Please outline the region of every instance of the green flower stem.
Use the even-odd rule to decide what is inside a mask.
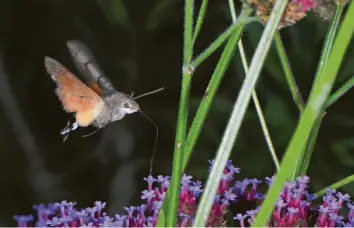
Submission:
[[[226,164],[229,157],[240,128],[243,119],[251,97],[252,91],[253,91],[257,80],[259,76],[267,54],[271,44],[272,38],[276,30],[283,12],[287,3],[287,0],[278,0],[275,5],[264,31],[251,63],[249,71],[246,76],[236,101],[220,145],[203,194],[199,204],[193,226],[196,227],[201,227],[205,225],[212,206],[215,195],[218,187]]]
[[[332,94],[328,100],[325,105],[325,110],[327,109],[333,104],[340,98],[344,95],[354,86],[354,76],[352,76],[347,82],[334,93]]]
[[[273,145],[267,126],[260,104],[258,99],[257,94],[254,90],[252,93],[252,97],[254,104],[256,108],[257,115],[258,115],[265,139],[271,154],[271,156],[272,158],[277,171],[278,171],[280,167],[280,163]],[[248,68],[245,68],[245,69],[246,75],[248,70],[246,70]],[[247,62],[245,62],[245,66],[247,66]]]
[[[265,139],[271,154],[272,158],[277,170],[279,170],[280,163],[273,145],[265,119],[258,98],[256,91],[254,90],[252,93],[252,97],[254,104],[256,108],[257,115],[258,115]],[[242,40],[241,38],[238,44],[238,45],[242,62],[245,73],[247,76],[248,70],[248,65],[247,60],[243,46]],[[233,0],[228,0],[229,4],[230,12],[232,17],[233,23],[237,22],[236,12]]]
[[[185,0],[185,8],[184,41],[184,59],[183,70],[182,85],[179,108],[178,114],[176,136],[174,152],[172,172],[172,176],[170,186],[171,191],[168,204],[169,204],[167,216],[167,226],[172,227],[176,226],[178,203],[179,205],[179,197],[180,187],[182,172],[182,165],[186,134],[187,122],[188,107],[189,99],[189,93],[193,71],[194,70],[190,67],[190,63],[192,59],[193,51],[192,37],[193,23],[193,1],[189,0]]]
[[[299,110],[301,114],[302,113],[304,109],[304,102],[302,97],[300,93],[293,74],[291,70],[291,67],[285,51],[285,50],[279,31],[275,32],[274,40],[277,52],[281,62],[282,67],[284,71],[286,79],[292,95],[293,99]]]
[[[258,115],[266,142],[270,151],[271,155],[272,158],[277,171],[278,171],[280,167],[280,163],[273,145],[268,129],[264,118],[263,114],[257,95],[255,91],[253,91],[252,94],[252,98],[254,102],[256,109],[256,111]],[[246,70],[245,72],[247,73]]]
[[[172,172],[172,176],[170,185],[171,193],[169,200],[169,208],[167,216],[167,226],[172,227],[176,227],[176,221],[177,211],[179,200],[179,195],[181,179],[183,170],[182,163],[184,155],[183,156],[185,146],[186,128],[187,122],[188,104],[190,84],[191,84],[192,73],[187,73],[187,72],[183,74],[182,94],[181,93],[177,124],[177,132],[174,152]]]
[[[305,147],[302,148],[300,154],[299,159],[296,160],[296,164],[291,176],[290,181],[295,181],[298,176],[302,176],[306,175],[307,170],[311,159],[319,132],[319,131],[323,117],[324,118],[325,114],[325,112],[323,115],[318,118],[317,119],[312,129],[308,140]]]
[[[201,6],[196,23],[195,29],[194,30],[192,42],[193,44],[194,45],[201,29],[202,25],[203,24],[205,15],[209,0],[203,0]]]
[[[338,28],[343,12],[344,8],[345,5],[339,4],[338,4],[329,29],[321,55],[318,67],[315,78],[315,82],[314,85],[317,81],[318,77],[322,72],[325,65],[328,60],[333,44]]]
[[[302,176],[306,175],[307,170],[313,153],[316,142],[323,117],[325,116],[325,112],[321,117],[317,118],[317,120],[311,132],[311,135],[306,147],[306,152],[303,159],[302,165],[300,168],[300,170],[295,169],[294,175],[292,179],[293,181],[298,176]]]
[[[315,197],[318,198],[326,194],[326,188],[334,189],[338,189],[344,186],[353,182],[354,182],[354,174],[352,175],[347,177],[327,187],[315,193]]]
[[[196,144],[198,138],[211,106],[212,102],[226,70],[229,62],[243,31],[245,26],[248,15],[250,15],[251,11],[250,9],[244,9],[241,14],[236,24],[238,24],[238,29],[234,31],[232,35],[226,45],[218,63],[211,77],[210,81],[200,104],[197,111],[196,115],[193,121],[187,137],[186,145],[185,150],[185,156],[183,162],[183,167],[185,168],[189,160],[191,152],[192,152]]]
[[[218,49],[234,32],[240,28],[241,24],[242,23],[237,23],[232,25],[224,32],[213,42],[198,56],[193,60],[192,65],[195,69],[196,68],[206,59]]]
[[[337,8],[329,29],[321,55],[320,60],[316,74],[315,81],[317,81],[323,71],[323,68],[327,63],[329,57],[329,53],[331,52],[336,34],[338,30],[339,22],[343,11],[341,6],[337,6]],[[299,157],[296,161],[295,170],[294,168],[291,180],[293,180],[302,173],[304,173],[304,169],[308,169],[307,168],[309,164],[304,165],[303,163],[309,163],[313,152],[313,148],[306,146]],[[319,125],[317,127],[315,123],[314,128],[318,128],[317,129],[313,129],[309,140],[315,140],[317,137]],[[315,144],[315,142],[308,142],[307,145]],[[321,120],[316,120],[316,124],[317,123],[321,123]],[[320,114],[318,118],[323,118]],[[305,162],[304,159],[308,160]],[[316,85],[316,82],[313,84]],[[321,109],[324,110],[326,109]]]
[[[264,226],[267,222],[274,209],[276,201],[286,182],[295,168],[294,161],[297,161],[301,152],[301,148],[305,146],[314,124],[319,116],[322,115],[323,106],[332,88],[342,60],[352,36],[354,29],[354,25],[351,20],[354,16],[354,1],[352,1],[337,35],[326,64],[324,64],[322,71],[312,89],[308,103],[300,120],[293,137],[284,156],[280,169],[276,176],[275,180],[270,188],[266,197],[262,204],[260,211],[252,226],[255,227]]]
[[[194,5],[192,0],[185,0],[185,11],[184,32],[184,49],[183,47],[184,53],[184,66],[183,73],[187,73],[189,74],[190,69],[190,64],[192,60],[193,56],[193,44],[192,40],[193,34],[193,15]]]

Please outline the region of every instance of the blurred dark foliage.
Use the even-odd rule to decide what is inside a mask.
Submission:
[[[139,204],[140,193],[146,184],[141,179],[149,173],[149,162],[152,152],[155,134],[153,126],[140,114],[130,115],[89,137],[81,137],[95,130],[91,128],[81,129],[73,133],[66,142],[62,142],[59,132],[71,115],[65,114],[54,92],[55,85],[45,71],[43,61],[45,54],[61,62],[75,73],[77,73],[64,42],[70,39],[82,40],[92,51],[101,67],[119,90],[126,93],[134,91],[138,94],[163,86],[165,91],[139,100],[142,110],[158,124],[160,133],[153,171],[154,175],[170,175],[181,75],[183,22],[183,0],[147,0],[143,1],[99,0],[58,1],[54,0],[12,0],[0,2],[1,31],[0,36],[1,57],[0,70],[1,123],[0,184],[0,225],[15,225],[12,215],[30,213],[32,204],[65,200],[74,200],[83,208],[97,200],[108,201],[108,212],[121,212],[125,205]],[[316,191],[352,173],[354,166],[354,157],[351,151],[354,146],[354,127],[353,92],[349,92],[329,109],[322,123],[313,158],[308,173],[312,180],[312,190]],[[272,49],[268,56],[266,65],[257,86],[257,90],[277,153],[281,157],[295,128],[299,115],[286,84],[276,52]],[[214,156],[244,76],[239,54],[235,53],[218,93],[189,166],[188,173],[199,179],[204,179],[208,162]],[[306,98],[309,93],[327,29],[329,24],[311,13],[296,25],[281,31],[290,62],[302,95]],[[274,167],[267,148],[254,107],[251,102],[231,159],[242,171],[239,177],[262,178],[273,175]],[[215,0],[209,3],[205,21],[195,48],[195,54],[199,53],[231,23],[227,1]],[[192,86],[192,101],[190,107],[190,122],[194,115],[220,53],[217,52],[197,69]],[[261,25],[255,23],[248,26],[242,38],[250,61],[263,29]],[[354,75],[354,52],[351,44],[336,84],[336,88]],[[341,190],[354,194],[353,184]],[[197,11],[201,1],[195,1]]]

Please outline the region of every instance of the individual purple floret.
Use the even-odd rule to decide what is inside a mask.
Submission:
[[[245,223],[244,221],[248,216],[249,218],[248,214],[243,215],[240,213],[232,219],[240,221],[239,222],[240,227],[245,227]]]
[[[51,226],[49,227],[54,227],[61,226],[62,224],[62,222],[59,217],[53,217],[52,219],[48,220],[47,221],[47,225]]]
[[[19,227],[27,227],[29,223],[30,223],[34,220],[34,216],[32,215],[16,215],[13,217],[17,222]]]

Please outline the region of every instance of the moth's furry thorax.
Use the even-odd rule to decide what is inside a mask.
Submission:
[[[139,111],[139,106],[136,101],[129,96],[125,94],[116,91],[112,91],[101,95],[105,103],[105,106],[103,112],[96,119],[93,124],[97,127],[103,127],[110,123],[120,120],[127,114],[130,114]]]

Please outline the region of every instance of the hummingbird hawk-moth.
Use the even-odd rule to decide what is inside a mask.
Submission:
[[[140,111],[139,105],[132,96],[119,92],[115,89],[113,85],[105,75],[96,62],[90,50],[82,43],[76,40],[69,40],[67,45],[73,60],[79,71],[86,79],[85,83],[79,79],[65,67],[53,58],[46,56],[44,59],[46,69],[57,86],[55,91],[62,104],[64,110],[68,113],[74,113],[75,121],[72,125],[69,121],[66,127],[61,132],[64,137],[64,142],[67,138],[69,133],[79,127],[86,127],[90,125],[98,128],[102,128],[115,121],[120,120],[127,114],[131,114]]]

